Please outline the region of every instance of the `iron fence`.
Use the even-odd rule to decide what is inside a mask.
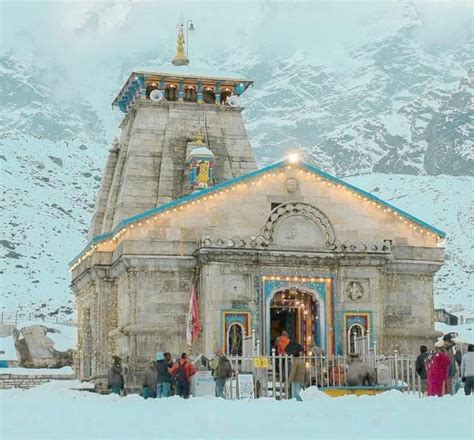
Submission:
[[[233,375],[227,382],[227,393],[230,398],[239,398],[239,374],[249,373],[253,375],[253,389],[252,393],[254,397],[272,397],[279,400],[291,398],[291,387],[288,379],[291,369],[292,357],[285,355],[277,355],[273,351],[271,356],[227,356],[233,368]],[[374,368],[376,373],[374,386],[378,389],[396,389],[402,392],[415,394],[422,398],[421,381],[415,370],[416,356],[412,355],[403,355],[395,352],[389,355],[369,353],[360,356],[361,360]],[[306,366],[306,374],[305,387],[316,386],[321,389],[332,388],[347,388],[347,369],[350,361],[349,356],[323,356],[313,355],[302,357]]]

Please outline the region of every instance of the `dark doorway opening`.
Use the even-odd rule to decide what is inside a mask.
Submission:
[[[311,294],[297,288],[287,288],[275,293],[270,304],[270,347],[274,347],[276,338],[281,335],[282,330],[288,332],[290,339],[303,346],[305,352],[309,353],[316,342],[316,335],[315,331],[318,312],[317,302]]]
[[[296,337],[295,333],[296,329],[296,322],[297,318],[295,310],[290,310],[284,311],[278,308],[271,308],[271,336],[271,346],[274,347],[276,338],[281,335],[281,331],[285,330],[288,332],[290,339],[294,339]]]

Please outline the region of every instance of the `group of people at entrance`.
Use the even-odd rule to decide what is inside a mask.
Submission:
[[[463,382],[465,395],[470,395],[474,389],[474,344],[469,344],[464,355],[459,351],[454,351],[456,344],[451,335],[447,334],[435,344],[430,352],[424,344],[420,348],[420,354],[416,360],[415,368],[421,383],[421,391],[430,396],[442,396],[446,394],[455,394]],[[182,353],[181,357],[173,362],[170,353],[157,352],[155,361],[150,363],[143,376],[141,395],[145,398],[163,398],[176,395],[186,399],[190,397],[191,380],[197,371],[195,366],[188,358],[186,353]],[[275,339],[275,351],[278,356],[289,356],[286,372],[280,369],[285,369],[285,364],[277,364],[277,373],[280,378],[285,378],[291,386],[291,397],[301,401],[300,393],[306,382],[307,367],[304,360],[304,348],[296,341],[292,340],[287,331],[282,331],[281,335]],[[337,381],[333,380],[334,384],[351,386],[366,385],[374,385],[377,381],[378,371],[372,366],[364,363],[358,355],[352,354],[350,364],[344,368],[342,379]],[[226,381],[235,374],[228,358],[218,350],[210,361],[202,355],[201,363],[207,370],[211,369],[215,384],[215,396],[226,399]],[[124,389],[124,369],[120,357],[114,356],[108,375],[108,387],[112,393],[123,395]],[[318,347],[315,347],[315,356],[322,356],[323,352],[317,352]]]
[[[164,398],[176,395],[185,399],[190,398],[191,380],[197,370],[193,363],[189,360],[186,353],[182,353],[181,357],[173,363],[170,353],[157,352],[155,360],[150,363],[143,376],[141,395],[144,399],[153,398]],[[209,363],[215,382],[215,391],[216,397],[226,398],[225,393],[225,388],[226,380],[232,376],[232,368],[230,362],[224,354],[216,351],[216,355]],[[109,370],[108,377],[108,387],[113,394],[124,395],[124,370],[120,357],[114,356],[112,365]]]
[[[420,353],[416,361],[416,371],[420,378],[421,384],[421,391],[429,396],[442,396],[446,394],[455,394],[459,386],[459,381],[464,384],[464,391],[466,395],[470,395],[474,389],[474,345],[469,343],[466,354],[462,355],[460,351],[454,351],[455,344],[449,334],[442,339],[436,342],[434,348],[429,352],[425,345],[420,346]]]

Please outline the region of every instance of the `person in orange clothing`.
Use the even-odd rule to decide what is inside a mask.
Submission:
[[[283,355],[287,353],[287,351],[286,350],[290,342],[290,338],[288,332],[284,330],[283,330],[281,334],[281,336],[277,337],[275,342],[276,350],[277,355]]]
[[[190,385],[191,377],[196,373],[196,369],[192,363],[187,359],[187,353],[182,353],[181,357],[172,367],[169,372],[175,378],[177,387],[176,391],[179,396],[186,399],[189,398],[190,392]]]

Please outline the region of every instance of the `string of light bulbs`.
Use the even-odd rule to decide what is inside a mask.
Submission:
[[[225,182],[217,187],[206,190],[202,194],[198,192],[175,202],[170,203],[170,207],[158,207],[146,217],[118,225],[118,230],[101,239],[97,238],[95,243],[89,245],[84,252],[75,259],[68,270],[72,271],[98,250],[100,246],[115,245],[119,244],[122,237],[137,228],[150,225],[167,216],[228,195],[240,190],[257,186],[261,183],[273,178],[286,176],[286,171],[295,169],[300,174],[331,188],[336,188],[353,195],[360,200],[379,209],[383,212],[393,216],[417,233],[430,237],[438,237],[438,243],[445,238],[413,219],[409,219],[401,214],[396,208],[391,207],[384,203],[372,199],[362,192],[354,187],[349,187],[344,183],[337,183],[312,171],[306,170],[294,164],[288,164],[277,170],[266,171],[251,177],[247,177],[248,181],[231,183],[227,187]]]

